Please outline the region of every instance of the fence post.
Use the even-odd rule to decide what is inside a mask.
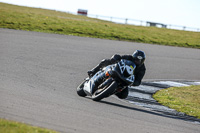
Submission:
[[[126,25],[128,21],[128,20],[126,17],[125,22]]]
[[[143,22],[144,21],[141,21],[141,27]]]
[[[168,24],[170,25],[163,25],[164,28],[171,29],[176,29],[190,31],[195,31],[200,32],[200,28],[195,28],[191,27],[193,28],[189,27],[176,25]],[[116,18],[115,20],[115,17],[104,16],[96,15],[96,19],[99,19],[106,18],[106,20],[110,18],[110,21],[113,22],[117,22],[116,19],[125,20],[125,24],[128,24],[128,18]],[[146,22],[146,26],[150,26],[151,26],[149,22],[148,24],[148,21],[136,20],[130,19],[131,21],[130,20],[130,25],[139,25],[138,22],[139,22],[142,27],[143,25],[144,27]],[[133,24],[132,21],[137,21],[137,24]],[[67,13],[73,14],[75,13],[71,13],[69,12]],[[95,15],[91,15],[94,16],[95,19]],[[156,23],[159,24],[161,23]],[[144,22],[144,25],[143,24]],[[194,30],[191,30],[192,29]]]

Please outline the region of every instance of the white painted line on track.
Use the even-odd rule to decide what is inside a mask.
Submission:
[[[158,82],[154,82],[152,83],[156,83],[164,85],[168,85],[174,87],[179,87],[186,86],[190,86],[190,85],[183,83],[172,81],[160,81]]]

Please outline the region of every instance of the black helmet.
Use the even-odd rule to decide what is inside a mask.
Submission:
[[[140,50],[137,50],[133,53],[132,57],[133,55],[134,62],[135,64],[140,66],[141,65],[144,63],[145,59],[145,53],[144,52]]]

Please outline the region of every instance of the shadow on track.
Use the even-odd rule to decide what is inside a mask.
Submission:
[[[131,110],[138,111],[150,114],[164,117],[176,119],[187,121],[194,122],[198,122],[200,125],[200,119],[198,119],[194,117],[186,115],[181,116],[177,115],[173,115],[169,113],[165,112],[161,112],[157,111],[156,112],[154,111],[150,111],[142,109],[135,108],[130,106],[120,105],[122,104],[113,103],[105,101],[99,101],[99,103],[102,103],[118,107],[127,109]]]

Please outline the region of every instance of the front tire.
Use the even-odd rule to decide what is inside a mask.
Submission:
[[[84,97],[88,95],[84,92],[83,88],[86,81],[86,80],[80,84],[77,88],[77,94],[82,97]]]
[[[117,85],[116,81],[113,81],[111,84],[102,89],[102,90],[101,92],[98,88],[97,92],[96,90],[92,96],[92,100],[97,101],[99,101],[104,98],[108,96],[114,92],[117,87]]]

